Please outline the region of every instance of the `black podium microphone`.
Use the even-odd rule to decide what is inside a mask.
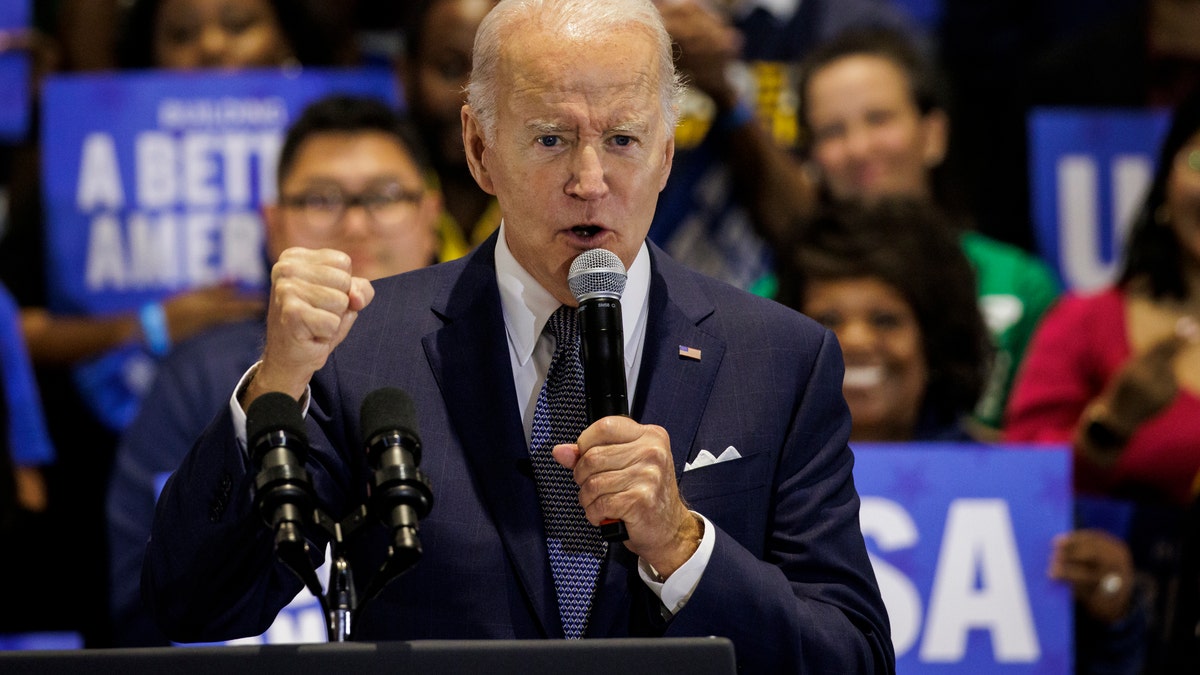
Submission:
[[[371,502],[379,518],[392,533],[392,543],[388,558],[365,596],[372,597],[391,579],[403,573],[418,561],[423,551],[417,534],[419,519],[427,515],[432,507],[433,497],[428,479],[418,468],[421,458],[421,443],[418,433],[415,407],[410,397],[399,388],[381,388],[368,394],[362,404],[360,418],[364,442],[373,476]]]
[[[577,315],[579,323],[586,403],[586,413],[589,424],[609,415],[628,416],[629,410],[623,348],[623,326],[620,300],[627,280],[626,270],[619,257],[607,249],[595,248],[584,252],[575,258],[570,267],[568,277],[569,286],[578,303]],[[601,534],[608,541],[625,541],[628,537],[624,522],[617,520],[606,520],[601,523]]]
[[[312,519],[314,502],[310,480],[304,465],[309,448],[300,405],[295,399],[281,392],[270,392],[255,399],[247,409],[246,431],[253,466],[256,470],[256,506],[264,522],[275,534],[276,554],[320,597],[320,585],[308,553],[308,546],[303,529]]]

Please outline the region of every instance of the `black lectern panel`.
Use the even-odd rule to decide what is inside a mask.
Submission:
[[[628,675],[632,673],[654,673],[658,675],[733,675],[735,668],[733,644],[725,638],[685,638],[677,639],[625,639],[565,641],[430,641],[212,647],[0,652],[0,671],[6,674],[135,675],[296,675],[315,673],[434,675],[479,674],[546,675]]]

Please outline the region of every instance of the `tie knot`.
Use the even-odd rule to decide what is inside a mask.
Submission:
[[[569,344],[577,341],[578,331],[578,326],[576,318],[576,308],[566,305],[562,305],[553,313],[547,322],[547,328],[555,338],[559,345]]]

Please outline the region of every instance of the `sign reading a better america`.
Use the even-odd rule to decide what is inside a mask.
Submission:
[[[264,234],[258,206],[275,199],[275,167],[285,130],[311,100],[335,92],[372,95],[396,104],[398,100],[394,77],[389,71],[310,71],[291,73],[274,70],[225,74],[156,72],[54,77],[45,83],[43,138],[50,301],[55,310],[76,313],[98,313],[132,308],[180,290],[226,282],[255,287],[265,285]]]

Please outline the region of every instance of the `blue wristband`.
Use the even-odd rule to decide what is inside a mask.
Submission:
[[[144,340],[151,353],[157,356],[163,356],[170,350],[171,344],[164,307],[161,303],[153,302],[142,306],[139,312],[139,318]]]

